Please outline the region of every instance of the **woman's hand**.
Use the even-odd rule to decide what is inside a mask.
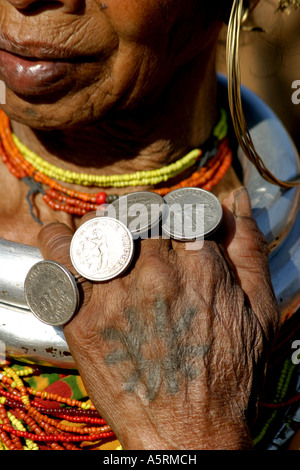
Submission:
[[[252,216],[250,203],[246,189],[241,189],[232,194],[223,202],[224,212],[223,223],[214,241],[205,241],[202,249],[195,251],[188,249],[185,243],[168,240],[145,240],[138,242],[136,259],[126,274],[119,278],[103,283],[83,282],[83,304],[79,312],[64,329],[66,339],[90,397],[99,412],[112,428],[125,449],[234,449],[251,448],[249,426],[255,417],[255,410],[259,391],[262,385],[267,354],[279,322],[278,310],[271,284],[266,243]],[[40,236],[40,247],[44,258],[58,261],[75,273],[68,256],[72,233],[65,225],[52,224],[42,229]]]

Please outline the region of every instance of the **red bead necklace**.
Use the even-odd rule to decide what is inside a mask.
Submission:
[[[92,194],[73,190],[66,187],[37,170],[25,159],[13,141],[9,118],[0,109],[0,155],[3,162],[14,176],[27,182],[31,187],[30,195],[39,192],[43,194],[43,199],[52,210],[63,211],[74,215],[81,216],[91,211],[97,210],[99,205],[112,202],[119,197],[113,194],[107,194],[103,191]],[[229,146],[229,139],[226,137],[217,143],[217,153],[211,158],[200,168],[198,163],[194,172],[187,178],[176,184],[166,187],[158,187],[152,190],[163,196],[175,189],[188,186],[199,187],[210,191],[224,176],[232,162],[232,152]]]

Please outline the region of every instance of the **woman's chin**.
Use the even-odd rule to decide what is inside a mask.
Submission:
[[[58,130],[75,128],[80,127],[85,123],[92,120],[88,109],[84,113],[84,100],[75,94],[73,95],[67,92],[54,94],[51,100],[47,100],[44,96],[37,97],[30,99],[21,95],[16,94],[10,90],[6,88],[6,103],[0,105],[0,107],[11,120],[25,125],[33,129],[42,130]],[[83,112],[78,112],[79,108]]]

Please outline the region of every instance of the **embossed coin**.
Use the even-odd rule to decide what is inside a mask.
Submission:
[[[61,326],[67,323],[73,316],[76,312],[79,304],[79,294],[75,279],[69,271],[63,266],[53,261],[44,260],[39,262],[32,266],[27,275],[24,283],[25,295],[28,305],[33,314],[42,322],[54,326]]]
[[[200,240],[212,234],[219,226],[221,222],[223,214],[221,203],[216,196],[209,192],[200,188],[181,188],[171,192],[164,197],[164,200],[168,206],[168,214],[162,225],[162,229],[165,236],[178,240],[185,241],[189,241]]]
[[[132,260],[134,248],[134,242],[130,230],[119,220],[109,217],[96,217],[84,223],[84,224],[77,229],[72,239],[70,249],[70,255],[72,263],[77,272],[87,279],[94,281],[105,281],[115,278],[126,270]]]
[[[130,230],[134,238],[137,238],[143,234],[147,233],[159,224],[164,214],[164,210],[166,206],[162,197],[154,192],[146,191],[139,192],[134,192],[120,197],[109,205],[101,215],[107,216],[118,219],[126,225]]]

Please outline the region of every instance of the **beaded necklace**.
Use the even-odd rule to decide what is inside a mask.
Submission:
[[[68,398],[44,391],[39,392],[25,385],[23,378],[39,373],[39,368],[34,366],[16,370],[8,363],[1,365],[0,384],[0,450],[39,450],[39,445],[45,446],[54,450],[76,450],[82,448],[82,443],[99,443],[115,436],[112,430],[99,415],[92,404],[88,401],[81,401]],[[50,401],[55,407],[46,406]],[[35,400],[31,397],[36,397],[39,401]]]
[[[27,197],[31,214],[37,222],[41,223],[34,214],[31,196],[41,192],[44,201],[51,209],[61,211],[80,216],[97,209],[99,205],[112,202],[119,197],[115,194],[107,194],[103,191],[92,193],[77,191],[63,186],[60,182],[74,183],[92,187],[132,187],[146,185],[154,186],[153,191],[163,196],[175,189],[191,186],[209,190],[221,180],[232,163],[232,154],[227,136],[227,113],[222,109],[220,113],[220,118],[214,129],[211,137],[202,150],[196,148],[177,161],[160,169],[138,172],[126,175],[116,175],[106,176],[85,174],[66,171],[48,163],[21,143],[11,130],[9,118],[0,109],[0,155],[3,162],[15,177],[24,181],[30,187]],[[177,183],[164,188],[163,184],[186,171],[188,169],[193,169],[192,175]]]

